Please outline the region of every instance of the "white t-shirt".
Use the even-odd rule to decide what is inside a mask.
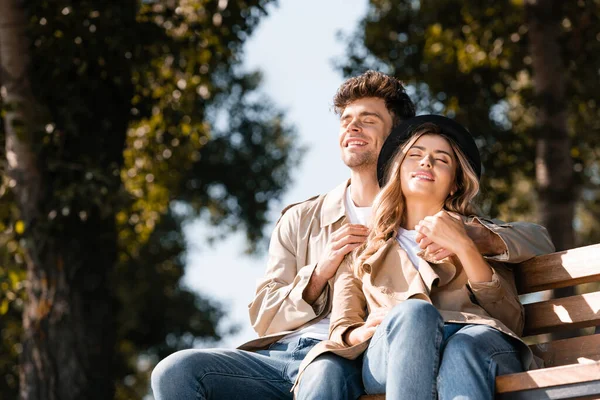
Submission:
[[[352,200],[351,195],[351,185],[346,189],[345,204],[346,210],[350,223],[355,224],[361,224],[369,227],[371,220],[372,207],[357,207]]]
[[[402,248],[406,251],[409,258],[417,270],[418,269],[420,257],[416,256],[421,250],[418,244],[415,240],[417,234],[417,230],[407,230],[401,227],[399,227],[398,233],[396,238]]]
[[[279,340],[279,342],[290,342],[298,338],[303,337],[313,338],[319,340],[326,340],[329,336],[330,314],[318,322],[312,325],[290,334]],[[362,224],[367,226],[370,222],[372,207],[357,207],[352,200],[351,195],[351,185],[346,189],[345,203],[346,213],[351,224]]]

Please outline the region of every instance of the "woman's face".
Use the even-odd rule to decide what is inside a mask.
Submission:
[[[416,199],[433,204],[443,204],[448,195],[455,190],[455,179],[457,164],[456,157],[448,141],[441,136],[433,134],[425,134],[420,137],[408,150],[400,168],[400,176],[402,192],[406,199]]]

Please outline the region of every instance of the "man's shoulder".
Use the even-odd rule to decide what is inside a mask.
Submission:
[[[311,197],[303,201],[291,204],[287,206],[283,209],[279,218],[278,222],[282,220],[282,218],[288,219],[290,222],[299,219],[309,218],[314,219],[320,219],[321,211],[323,208],[328,209],[332,208],[336,210],[340,207],[339,203],[343,202],[343,197],[345,193],[347,182],[344,182],[329,192]]]
[[[301,215],[312,209],[319,206],[323,199],[325,195],[316,195],[309,198],[303,201],[294,203],[288,205],[282,210],[280,215],[279,220],[288,212],[296,214]]]

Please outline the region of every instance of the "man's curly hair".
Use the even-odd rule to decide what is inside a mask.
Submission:
[[[369,70],[359,76],[353,77],[345,81],[340,87],[334,97],[334,107],[336,114],[341,115],[346,107],[351,103],[359,99],[369,97],[374,97],[383,99],[389,112],[392,114],[394,127],[403,120],[415,116],[415,106],[406,93],[405,89],[402,82],[394,77],[382,73],[377,71]]]

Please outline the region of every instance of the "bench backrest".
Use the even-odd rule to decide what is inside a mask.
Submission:
[[[515,271],[518,291],[520,295],[551,289],[555,289],[598,281],[600,289],[600,244],[597,244],[537,257],[517,265]],[[528,336],[589,327],[600,325],[600,291],[561,298],[555,298],[525,305],[525,323],[524,336]],[[531,347],[535,354],[544,359],[546,366],[555,366],[571,364],[589,360],[600,360],[600,333],[595,335],[538,343],[530,339]]]

